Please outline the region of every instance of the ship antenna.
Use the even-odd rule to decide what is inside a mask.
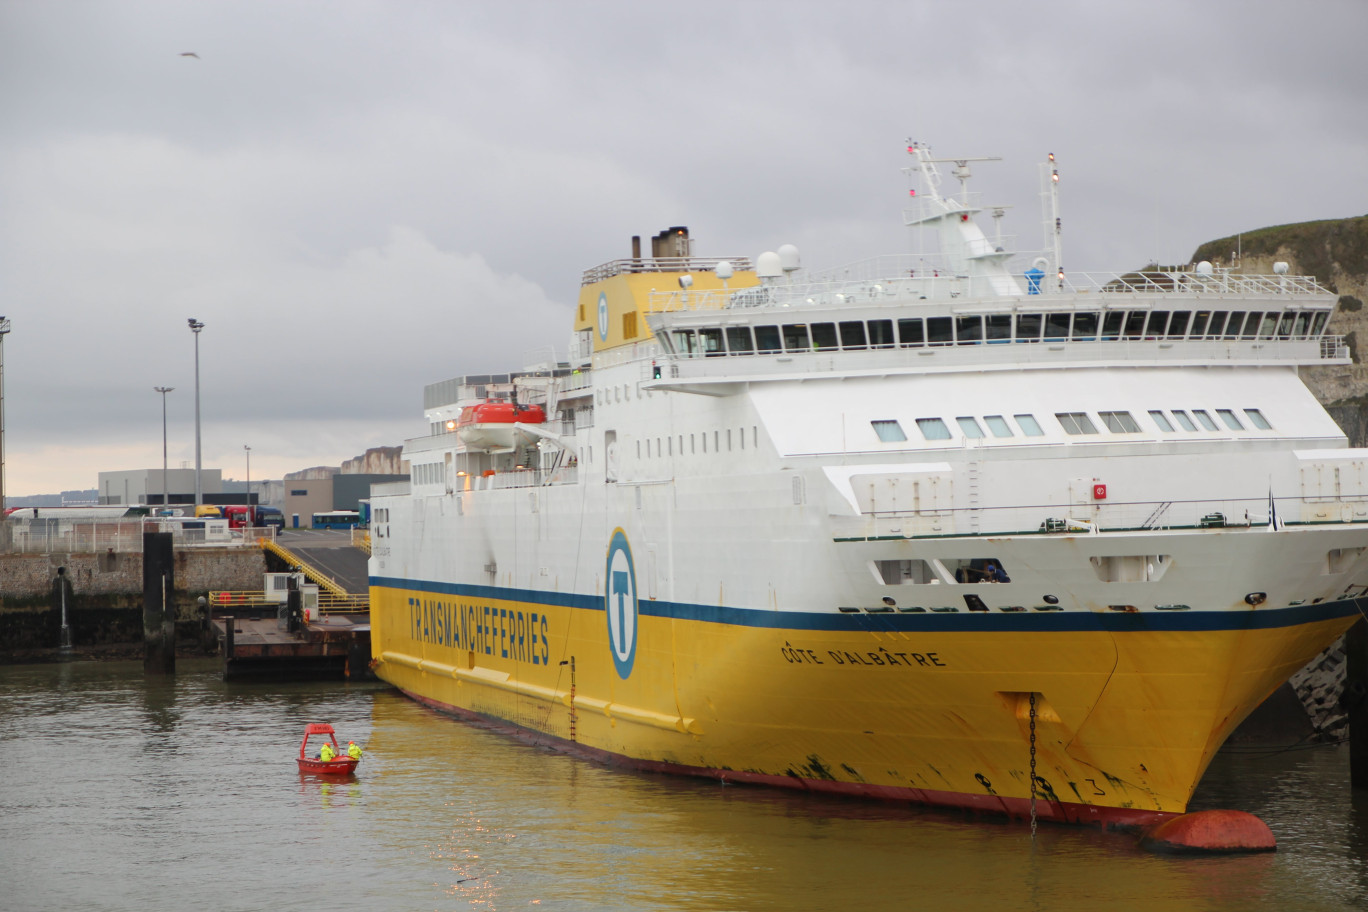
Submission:
[[[1053,267],[1059,281],[1059,290],[1063,289],[1064,274],[1062,267],[1062,223],[1059,213],[1059,173],[1054,153],[1049,153],[1047,161],[1041,164],[1042,195],[1045,206],[1045,227],[1046,243],[1051,253]]]

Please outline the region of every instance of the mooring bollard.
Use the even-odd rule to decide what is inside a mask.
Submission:
[[[143,537],[144,636],[145,644],[144,673],[149,674],[175,674],[174,554],[172,533],[146,532]]]

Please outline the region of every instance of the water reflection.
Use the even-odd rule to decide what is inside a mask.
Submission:
[[[175,678],[143,678],[140,663],[0,668],[0,877],[7,909],[197,907],[201,909],[518,909],[717,909],[950,908],[961,910],[1199,909],[1353,909],[1368,906],[1368,794],[1349,795],[1344,753],[1221,754],[1195,805],[1240,807],[1260,814],[1272,825],[1283,847],[1276,855],[1181,859],[1142,853],[1129,835],[1045,825],[1032,844],[1026,824],[608,769],[437,716],[387,689],[330,684],[225,685],[215,664],[182,663]],[[306,722],[327,721],[366,750],[355,778],[339,781],[299,775],[295,761]]]

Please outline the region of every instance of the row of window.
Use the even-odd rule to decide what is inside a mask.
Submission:
[[[1325,311],[1141,311],[998,314],[966,316],[842,321],[674,330],[661,340],[667,349],[684,356],[742,355],[793,352],[878,349],[992,343],[1162,339],[1255,340],[1317,338],[1323,333],[1329,314]]]
[[[445,475],[443,463],[429,463],[425,464],[415,464],[411,466],[412,483],[420,485],[443,482]]]
[[[643,445],[645,458],[691,454],[709,453],[709,433],[705,431],[698,434],[691,433],[687,435],[687,452],[685,447],[686,435],[681,435],[638,439],[636,442],[637,458],[643,458]],[[737,449],[745,450],[747,446],[745,428],[735,428],[735,438],[731,428],[712,430],[712,452],[722,452],[724,445],[727,451],[732,451],[734,443]],[[750,445],[753,450],[758,447],[758,426],[751,426]]]
[[[1167,413],[1162,410],[1150,410],[1148,414],[1158,430],[1168,433],[1183,431],[1219,431],[1220,427],[1207,409],[1172,410]],[[955,420],[963,436],[968,439],[979,439],[987,437],[1008,438],[1016,436],[1011,423],[1002,415],[988,415],[981,419],[975,416],[959,416]],[[1258,408],[1243,409],[1249,428],[1242,422],[1233,409],[1214,409],[1223,426],[1233,431],[1271,430],[1272,426]],[[1093,435],[1101,433],[1087,412],[1063,412],[1054,414],[1063,431],[1070,435]],[[1129,411],[1102,411],[1097,414],[1101,424],[1111,433],[1143,433],[1142,428]],[[939,417],[915,419],[922,438],[928,441],[947,440],[953,437],[950,427]],[[908,438],[899,421],[894,419],[871,420],[872,428],[882,442],[905,442]],[[1045,436],[1045,432],[1033,414],[1025,413],[1011,416],[1017,429],[1025,437]]]

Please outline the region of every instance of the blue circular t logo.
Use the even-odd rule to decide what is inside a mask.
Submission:
[[[609,325],[609,314],[606,293],[601,292],[598,301],[598,333],[601,341],[607,341]]]
[[[630,676],[634,662],[637,637],[638,604],[634,567],[629,543],[623,530],[619,528],[614,531],[607,554],[605,593],[605,606],[610,647],[618,675],[625,680]]]

